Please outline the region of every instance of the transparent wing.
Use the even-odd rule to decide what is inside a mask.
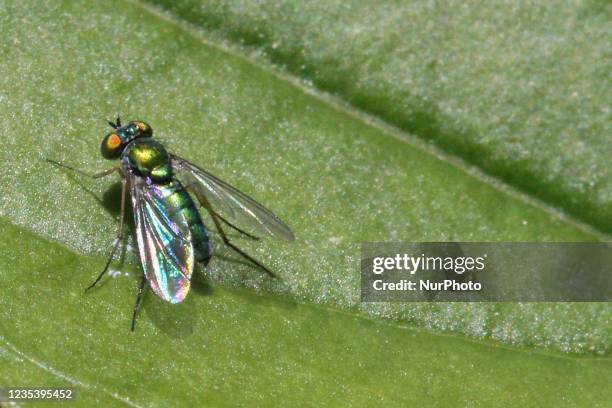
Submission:
[[[194,264],[194,253],[190,230],[186,220],[179,215],[170,218],[163,204],[163,186],[147,185],[142,178],[133,176],[130,179],[132,199],[140,258],[145,275],[149,284],[155,293],[162,299],[172,303],[180,303],[186,296],[190,287],[190,281]]]
[[[250,197],[206,171],[175,155],[171,155],[172,164],[173,168],[186,187],[194,191],[196,195],[202,195],[208,200],[215,211],[236,221],[240,224],[251,227],[257,231],[289,241],[294,241],[294,236],[288,226],[269,210]]]

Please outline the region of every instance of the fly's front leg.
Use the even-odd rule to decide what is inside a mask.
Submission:
[[[221,221],[218,214],[213,210],[210,204],[206,198],[201,195],[197,195],[198,198],[202,205],[206,208],[210,215],[215,225],[217,230],[221,236],[224,243],[246,259],[263,270],[272,277],[277,277],[274,273],[261,263],[246,253],[230,241],[224,231],[221,225]]]
[[[64,168],[93,179],[98,179],[109,175],[117,171],[121,175],[122,179],[121,200],[120,219],[118,232],[114,242],[112,250],[103,270],[102,271],[91,285],[84,290],[87,291],[94,287],[97,284],[107,271],[118,248],[123,239],[123,234],[125,214],[125,206],[127,191],[127,181],[121,167],[113,167],[106,170],[91,174],[67,165],[47,158],[45,158],[45,161],[62,168]]]
[[[126,177],[122,178],[121,198],[120,219],[118,232],[114,242],[112,250],[106,264],[104,268],[93,283],[88,287],[84,290],[87,291],[94,287],[97,284],[107,271],[114,257],[115,253],[123,239],[123,235],[125,215],[125,208],[127,191],[128,185]]]
[[[120,167],[113,167],[109,169],[98,172],[91,174],[86,172],[67,165],[47,158],[45,158],[45,161],[62,168],[64,168],[93,179],[101,178],[109,175],[115,172],[119,172],[123,177],[123,173]]]

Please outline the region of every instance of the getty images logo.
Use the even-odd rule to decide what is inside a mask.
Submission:
[[[486,254],[478,257],[468,257],[460,256],[454,257],[448,256],[444,257],[440,256],[427,256],[423,254],[415,256],[406,253],[388,257],[374,257],[372,260],[372,273],[380,275],[388,271],[405,271],[413,275],[418,271],[441,271],[454,272],[460,275],[464,274],[465,272],[482,271],[485,267]]]

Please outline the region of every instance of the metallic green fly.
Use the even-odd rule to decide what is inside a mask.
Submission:
[[[275,276],[269,269],[231,242],[223,229],[224,225],[252,239],[259,239],[230,222],[227,217],[258,232],[289,241],[295,238],[288,226],[269,210],[245,194],[202,169],[184,159],[167,152],[163,145],[152,139],[153,130],[147,123],[137,120],[122,126],[119,116],[115,123],[109,122],[113,130],[102,140],[101,151],[104,158],[112,160],[121,159],[121,165],[96,174],[90,174],[52,160],[46,160],[54,164],[93,178],[99,178],[118,172],[122,180],[120,220],[117,236],[105,267],[96,279],[86,290],[93,288],[106,273],[123,238],[126,196],[130,191],[140,258],[144,272],[139,287],[132,317],[131,328],[133,332],[146,282],[160,299],[178,304],[184,300],[189,290],[194,266],[196,262],[206,267],[212,256],[209,236],[191,195],[206,209],[224,243],[240,255],[272,276]]]

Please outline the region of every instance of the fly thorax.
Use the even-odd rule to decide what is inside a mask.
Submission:
[[[169,155],[162,145],[151,139],[147,138],[142,139],[136,139],[127,146],[124,155],[128,158],[129,166],[140,175],[150,177],[153,181],[158,182],[170,180],[172,175]]]

